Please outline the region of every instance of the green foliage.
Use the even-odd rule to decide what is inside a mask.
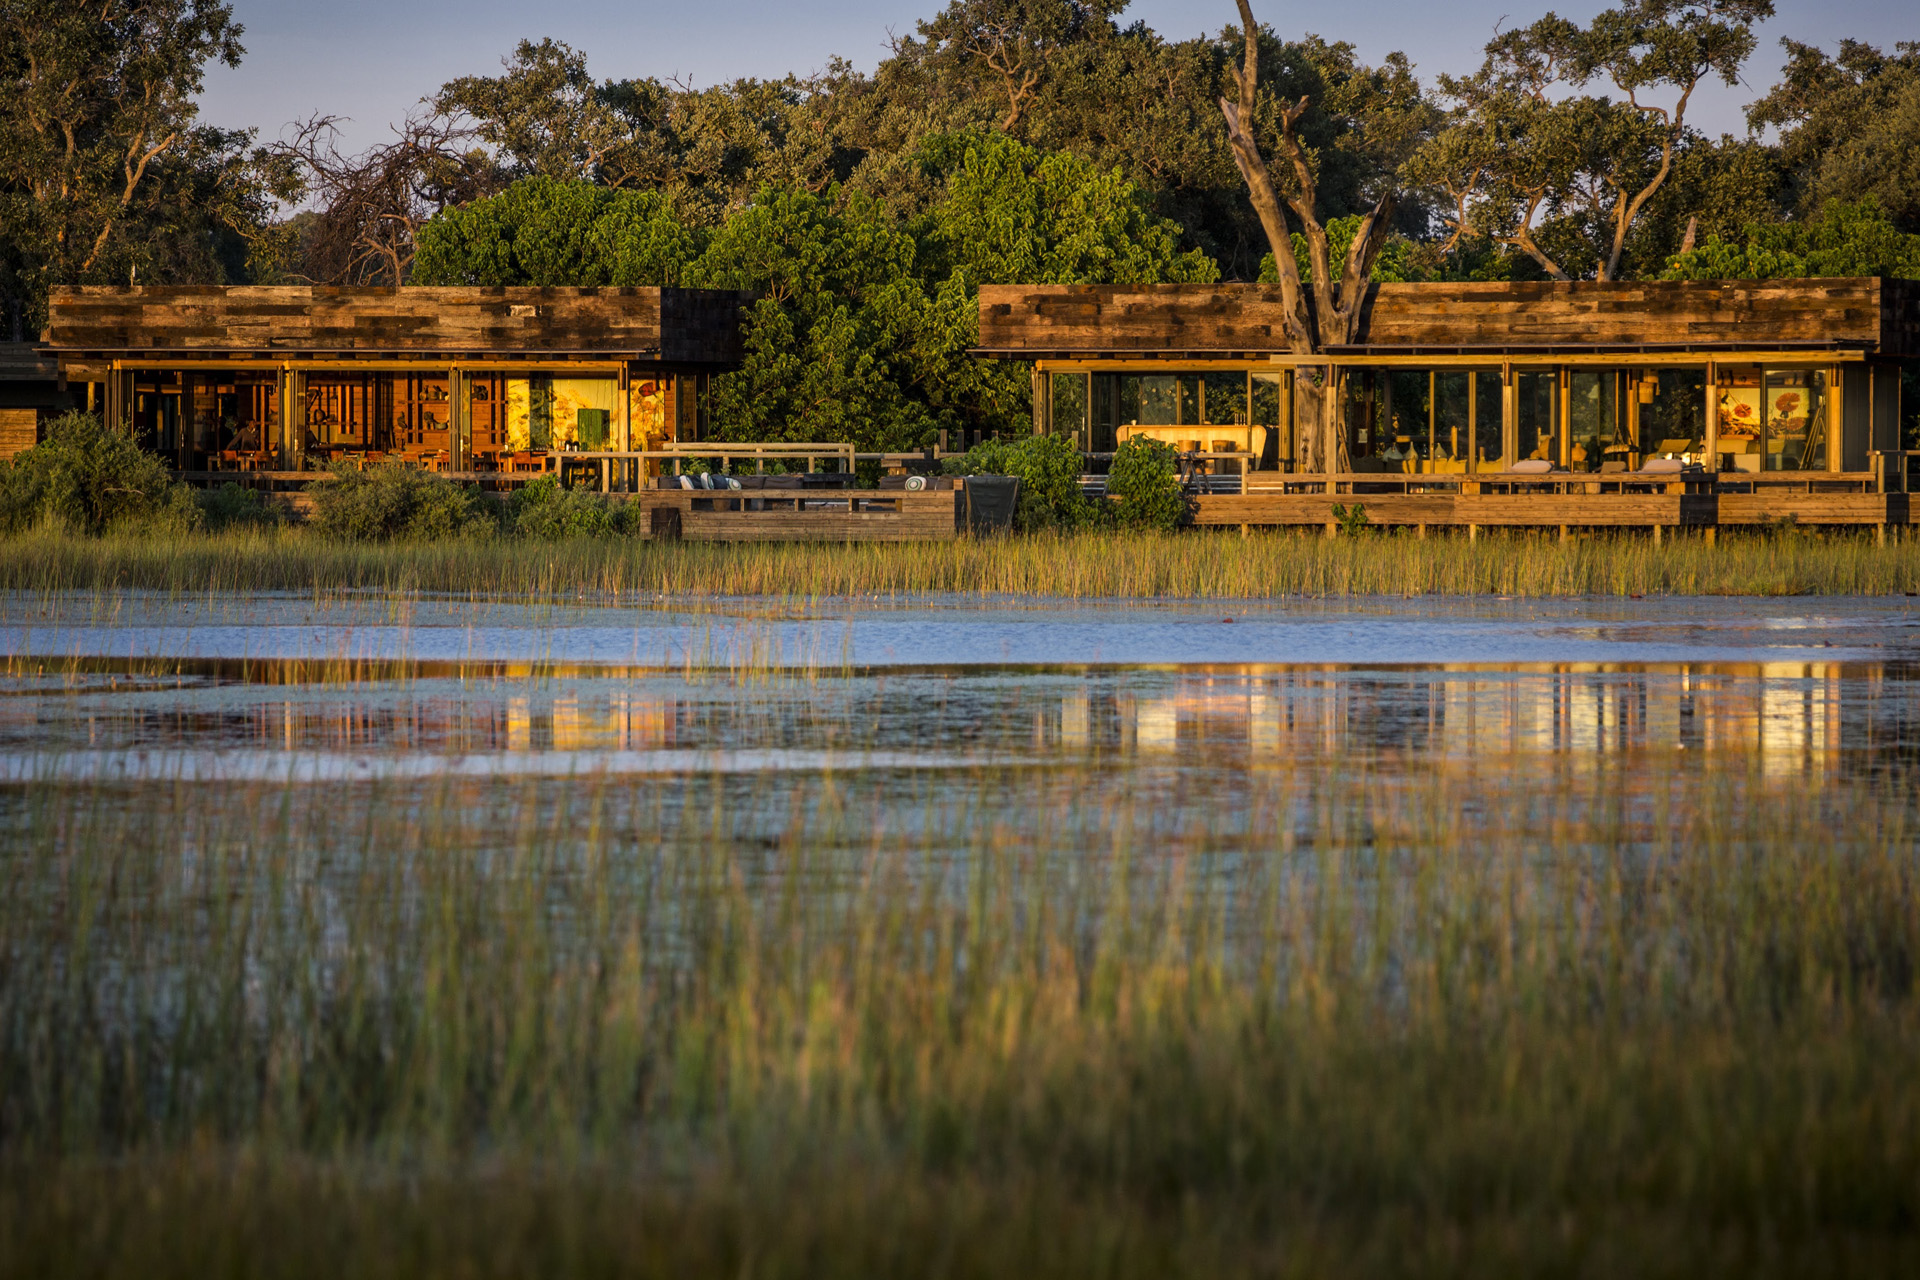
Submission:
[[[956,420],[951,395],[974,378],[965,353],[971,318],[965,291],[945,289],[931,296],[912,271],[917,246],[904,228],[866,197],[830,191],[824,196],[791,189],[769,189],[716,232],[698,269],[700,284],[748,290],[761,295],[747,313],[745,368],[714,381],[708,409],[720,439],[850,441],[866,452],[921,448],[940,427]]]
[[[30,339],[44,322],[47,292],[54,285],[143,282],[213,283],[245,277],[252,248],[271,219],[273,197],[291,194],[246,153],[252,133],[220,130],[198,123],[196,104],[208,65],[236,67],[243,52],[231,5],[212,0],[108,0],[82,5],[63,0],[10,0],[0,14],[6,37],[0,56],[7,92],[0,96],[0,304],[0,340]]]
[[[1772,0],[1631,0],[1599,13],[1584,27],[1554,13],[1494,36],[1480,71],[1465,77],[1440,76],[1441,93],[1453,104],[1449,119],[1407,167],[1407,180],[1442,197],[1444,219],[1459,236],[1483,237],[1527,255],[1547,274],[1560,278],[1616,279],[1629,269],[1628,246],[1676,172],[1676,162],[1698,139],[1686,122],[1686,107],[1703,84],[1716,79],[1732,87],[1754,45],[1753,26],[1773,14]],[[1596,83],[1620,95],[1581,92]]]
[[[191,530],[201,523],[201,513],[190,489],[171,480],[159,459],[139,447],[127,434],[109,429],[94,415],[70,412],[47,425],[44,441],[0,466],[0,531],[18,533],[37,528],[62,528],[87,535],[140,532],[165,533]]]
[[[1376,283],[1402,283],[1433,278],[1431,268],[1423,261],[1419,244],[1398,233],[1390,235],[1370,269],[1369,279]],[[1364,219],[1362,214],[1333,218],[1325,224],[1330,256],[1335,265],[1343,262]],[[1304,282],[1312,278],[1308,241],[1296,231],[1290,238],[1300,277]],[[1273,254],[1269,251],[1261,260],[1258,279],[1263,283],[1278,283],[1279,274]]]
[[[932,279],[963,271],[971,283],[1123,283],[1210,282],[1218,278],[1218,265],[1198,250],[1181,251],[1181,228],[1152,212],[1144,192],[1115,169],[1103,170],[1074,154],[1042,152],[999,133],[979,133],[933,136],[922,143],[918,160],[927,174],[944,176],[944,194],[923,222],[924,270]]]
[[[1186,501],[1180,486],[1175,450],[1170,444],[1142,436],[1133,436],[1119,444],[1109,470],[1107,491],[1119,523],[1130,528],[1172,530],[1186,516]]]
[[[261,491],[228,482],[215,488],[203,491],[198,496],[205,527],[214,532],[243,528],[269,528],[281,526],[286,520],[286,510]]]
[[[1806,223],[1749,224],[1737,240],[1711,236],[1703,244],[1669,259],[1663,278],[1680,280],[1792,278],[1842,276],[1883,276],[1920,279],[1920,234],[1907,234],[1892,224],[1876,201],[1870,199],[1853,204],[1837,201],[1828,204],[1817,221]]]
[[[1775,127],[1780,129],[1779,157],[1789,177],[1792,198],[1802,216],[1810,216],[1833,201],[1876,200],[1900,230],[1920,233],[1920,42],[1901,43],[1891,55],[1867,43],[1844,38],[1832,57],[1817,47],[1782,38],[1789,57],[1779,84],[1747,110],[1749,125],[1756,130]]]
[[[497,527],[488,501],[475,489],[427,472],[392,464],[361,470],[343,464],[335,467],[330,481],[313,486],[313,527],[324,536],[344,541],[424,540],[489,536]]]
[[[429,221],[418,234],[412,282],[432,285],[629,286],[678,284],[700,248],[697,235],[681,223],[666,199],[657,193],[607,189],[584,182],[535,177],[518,181],[501,194],[447,210]]]
[[[1105,513],[1100,505],[1086,498],[1079,483],[1083,463],[1072,435],[1027,435],[1010,440],[992,439],[981,442],[959,458],[948,458],[944,469],[956,475],[1001,475],[1018,477],[1021,483],[1014,524],[1023,531],[1084,528],[1098,523]]]
[[[1356,503],[1351,505],[1336,503],[1331,507],[1331,512],[1342,534],[1349,536],[1358,536],[1368,531],[1372,523],[1363,504]]]
[[[638,531],[639,508],[628,502],[616,502],[601,494],[563,488],[555,477],[547,476],[535,479],[514,492],[507,502],[507,525],[518,536],[548,540],[626,536]]]

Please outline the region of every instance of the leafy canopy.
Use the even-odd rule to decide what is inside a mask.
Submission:
[[[1683,280],[1880,276],[1920,279],[1920,235],[1908,233],[1893,224],[1876,201],[1869,199],[1854,203],[1831,201],[1816,222],[1749,224],[1738,238],[1710,237],[1697,247],[1669,258],[1663,278]]]

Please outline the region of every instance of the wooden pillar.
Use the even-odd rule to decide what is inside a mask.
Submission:
[[[1051,415],[1051,390],[1047,375],[1040,363],[1035,363],[1032,372],[1032,430],[1035,435],[1049,434]]]
[[[105,391],[105,423],[111,430],[121,431],[130,429],[132,402],[132,374],[122,370],[116,362],[108,373]]]
[[[632,383],[630,367],[623,363],[616,374],[616,391],[612,430],[612,447],[619,451],[631,451],[635,448],[632,429],[631,396]]]
[[[1562,367],[1556,371],[1554,409],[1555,416],[1554,431],[1557,457],[1556,465],[1563,469],[1571,469],[1572,462],[1570,378],[1572,373],[1568,368]],[[1563,525],[1563,542],[1565,539],[1565,530]]]
[[[281,374],[281,438],[279,444],[279,465],[282,470],[303,470],[305,422],[305,374],[299,370],[283,367]]]
[[[1502,366],[1502,469],[1508,469],[1518,457],[1518,397],[1517,380],[1513,364],[1507,363]]]
[[[1470,473],[1478,471],[1480,467],[1477,421],[1478,396],[1477,389],[1478,371],[1471,370],[1466,373],[1467,381],[1467,443],[1465,472]]]
[[[1337,366],[1327,365],[1324,369],[1324,384],[1321,402],[1321,418],[1320,429],[1323,439],[1323,456],[1326,473],[1330,476],[1336,473],[1339,453],[1337,400],[1344,392],[1337,379]],[[1326,490],[1330,494],[1335,492],[1335,487],[1330,479]]]
[[[468,471],[471,446],[469,384],[465,370],[457,365],[449,369],[449,452],[448,469],[454,472]]]
[[[1709,361],[1706,370],[1705,458],[1706,470],[1711,474],[1716,474],[1719,469],[1719,403],[1717,362]],[[1765,379],[1762,375],[1762,402],[1764,407]],[[1763,422],[1767,416],[1764,411],[1762,415]]]
[[[1091,387],[1092,373],[1081,374],[1083,381],[1082,420],[1080,424],[1082,451],[1092,452],[1093,413]]]
[[[1663,527],[1657,523],[1652,526],[1653,541],[1655,546],[1658,547],[1662,545]]]
[[[1468,530],[1469,540],[1470,544],[1477,542],[1480,530],[1480,526],[1476,524],[1468,524]]]
[[[1824,372],[1826,382],[1823,411],[1826,415],[1826,470],[1838,473],[1844,469],[1843,428],[1840,369],[1836,366],[1829,366]]]

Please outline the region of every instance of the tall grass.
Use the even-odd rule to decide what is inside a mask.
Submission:
[[[1090,763],[913,774],[209,788],[46,782],[0,795],[0,1273],[132,1275],[1041,1275],[1750,1274],[1909,1267],[1920,1260],[1919,826],[1907,778],[1784,789],[1740,772],[1555,768],[1534,757],[1393,772],[1321,762],[1156,784]]]
[[[351,544],[325,541],[307,530],[132,540],[26,536],[0,542],[0,589],[44,591],[122,587],[178,591],[379,589],[489,595],[610,596],[760,595],[799,598],[944,592],[1086,598],[1226,598],[1451,595],[1691,595],[1888,594],[1920,590],[1920,544],[1874,545],[1869,535],[1723,535],[1716,547],[1697,537],[1678,537],[1656,546],[1644,534],[1597,537],[1564,544],[1547,535],[1515,534],[1480,538],[1376,535],[1328,540],[1313,534],[1077,534],[913,544],[665,544],[617,539],[558,542],[462,540],[413,544]]]

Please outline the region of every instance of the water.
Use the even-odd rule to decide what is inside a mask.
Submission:
[[[1273,764],[1331,763],[1394,774],[1533,756],[1593,768],[1658,756],[1656,775],[1717,770],[1808,784],[1905,768],[1920,737],[1920,607],[1904,599],[1271,602],[1205,605],[959,599],[548,606],[425,598],[236,596],[200,600],[129,594],[0,599],[0,781],[54,779],[338,781],[370,778],[799,775],[1040,769],[1057,762],[1099,762],[1105,776],[1225,775]]]

